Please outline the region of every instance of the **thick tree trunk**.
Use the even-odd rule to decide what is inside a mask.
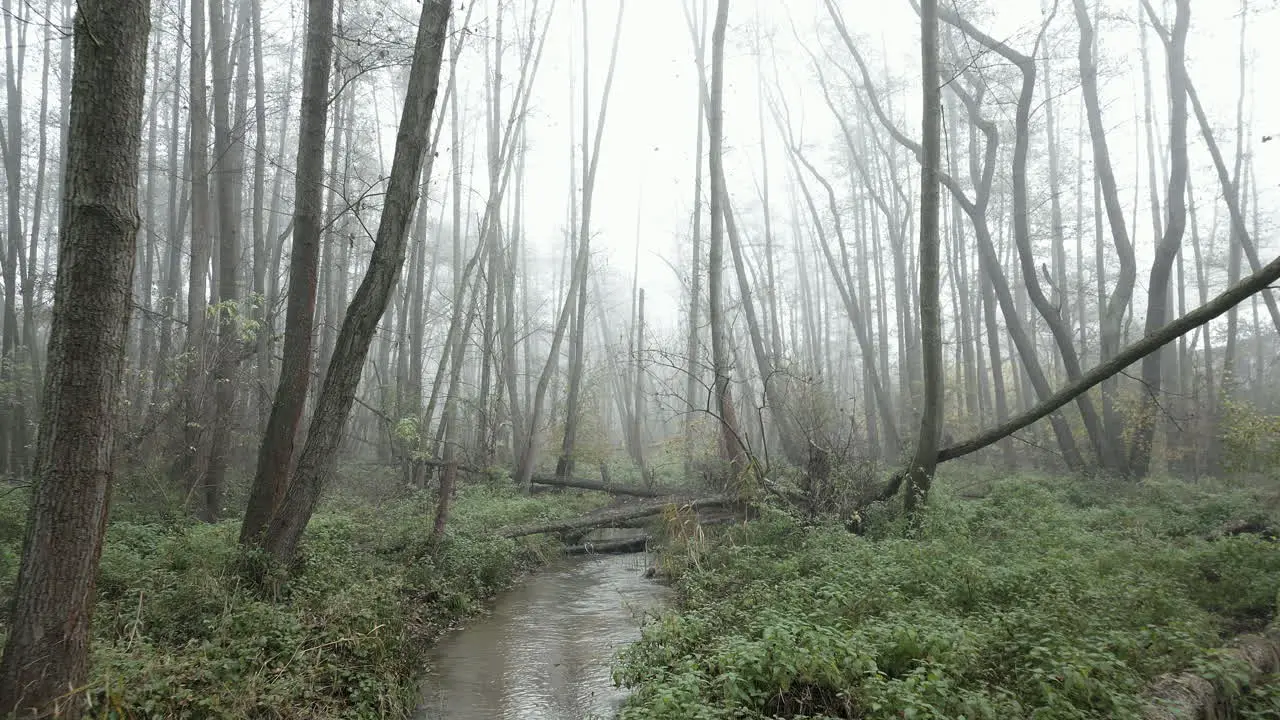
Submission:
[[[76,717],[83,695],[67,688],[79,688],[85,680],[95,582],[107,517],[114,426],[123,373],[138,227],[138,181],[150,11],[149,0],[80,0],[74,26],[75,59],[70,108],[64,212],[44,396],[46,400],[35,457],[36,486],[20,570],[13,594],[13,612],[0,670],[0,712],[35,710]]]
[[[323,217],[324,154],[333,27],[332,3],[327,0],[309,0],[295,185],[294,227],[280,377],[258,455],[256,472],[240,536],[241,544],[255,543],[273,517],[285,495],[297,432],[301,420],[310,381],[316,307],[317,277]]]
[[[424,0],[385,203],[369,268],[347,311],[320,394],[298,466],[278,513],[272,520],[263,541],[264,548],[276,560],[287,564],[295,556],[297,545],[319,499],[324,484],[333,472],[338,446],[371,341],[403,265],[408,227],[414,208],[428,142],[427,137],[439,87],[439,77],[445,51],[445,38],[452,6],[447,0]]]

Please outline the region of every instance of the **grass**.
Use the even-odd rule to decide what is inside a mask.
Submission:
[[[921,529],[911,538],[899,516],[883,508],[866,518],[867,536],[854,536],[835,526],[804,524],[779,511],[766,512],[761,521],[732,529],[704,549],[674,553],[682,568],[677,580],[678,607],[647,626],[642,640],[621,654],[614,677],[633,689],[623,720],[763,718],[1136,718],[1144,689],[1155,675],[1191,667],[1215,673],[1213,649],[1231,635],[1263,626],[1275,611],[1280,582],[1280,555],[1274,542],[1251,534],[1211,538],[1224,526],[1247,519],[1276,523],[1276,491],[1152,482],[1138,485],[1016,477],[990,483],[985,499],[967,500],[948,494],[945,488],[973,484],[945,477]],[[1256,692],[1245,709],[1246,718],[1280,717],[1280,692]]]
[[[337,500],[313,519],[304,538],[301,564],[277,597],[266,597],[242,584],[236,572],[238,520],[211,525],[115,520],[108,530],[100,569],[89,688],[96,717],[163,718],[406,718],[416,706],[429,641],[458,620],[481,609],[483,601],[555,555],[559,548],[553,539],[510,540],[494,537],[493,528],[584,512],[604,498],[569,493],[526,498],[497,483],[461,488],[440,547],[428,547],[435,499],[425,493],[379,505]],[[0,497],[0,592],[10,593],[20,548],[25,499]]]

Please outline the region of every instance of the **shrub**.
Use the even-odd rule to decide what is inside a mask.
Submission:
[[[987,498],[966,502],[939,491],[921,528],[908,540],[894,511],[879,511],[867,537],[854,536],[831,524],[804,527],[781,514],[725,532],[694,564],[683,564],[676,584],[680,606],[647,627],[641,640],[621,654],[614,679],[635,689],[622,718],[1135,718],[1143,689],[1152,677],[1199,661],[1243,622],[1264,620],[1273,611],[1280,582],[1280,558],[1273,543],[1254,537],[1210,539],[1212,530],[1256,504],[1248,495],[1176,490],[1158,483],[1118,492],[1107,502],[1080,502],[1079,494],[1059,481],[1017,479],[993,483]]]

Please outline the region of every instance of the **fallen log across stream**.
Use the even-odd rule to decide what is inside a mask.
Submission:
[[[617,554],[641,552],[646,549],[653,538],[647,534],[634,537],[583,543],[566,547],[564,551],[566,555]]]
[[[736,498],[726,495],[718,495],[709,497],[695,498],[668,497],[642,502],[632,503],[607,507],[582,516],[542,524],[510,527],[499,532],[501,537],[514,538],[543,533],[562,532],[604,527],[615,527],[628,521],[660,514],[670,505],[675,505],[683,509],[696,510],[707,508],[728,506],[738,502]]]
[[[533,484],[546,486],[571,488],[597,491],[611,494],[650,498],[662,497],[668,494],[664,489],[629,486],[624,486],[592,480],[578,478],[560,479],[550,476],[535,476],[530,480]]]

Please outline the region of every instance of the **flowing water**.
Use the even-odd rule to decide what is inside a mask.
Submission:
[[[490,614],[442,638],[434,649],[418,720],[580,720],[612,717],[627,694],[612,683],[611,664],[616,651],[639,638],[640,616],[646,611],[662,606],[667,589],[641,576],[648,562],[645,554],[598,556],[568,560],[541,571],[495,600]]]

